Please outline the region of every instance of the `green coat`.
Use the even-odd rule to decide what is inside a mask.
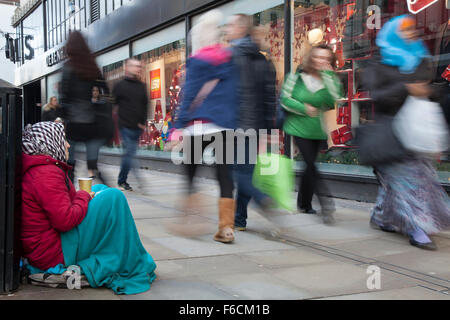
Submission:
[[[314,93],[308,90],[299,73],[290,73],[287,77],[283,85],[281,95],[281,106],[287,112],[283,127],[283,129],[287,134],[307,139],[318,140],[323,140],[327,139],[327,135],[324,131],[321,124],[322,118],[322,113],[316,117],[311,117],[306,114],[306,109],[305,102],[324,111],[334,108],[335,103],[341,96],[342,86],[340,81],[333,71],[322,71],[321,74],[324,88],[320,89]]]

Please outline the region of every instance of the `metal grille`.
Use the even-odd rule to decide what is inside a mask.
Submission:
[[[90,23],[92,23],[100,19],[100,7],[99,0],[90,0],[90,19]]]

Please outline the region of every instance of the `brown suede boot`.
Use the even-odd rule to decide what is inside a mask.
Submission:
[[[234,225],[235,205],[235,200],[231,198],[219,198],[219,228],[218,232],[214,235],[214,240],[225,243],[229,243],[234,241],[234,233],[233,229]]]

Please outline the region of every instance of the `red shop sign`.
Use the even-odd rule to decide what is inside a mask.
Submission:
[[[421,11],[435,3],[439,1],[440,0],[407,0],[408,8],[411,13],[416,14]]]

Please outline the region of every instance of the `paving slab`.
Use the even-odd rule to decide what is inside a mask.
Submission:
[[[133,295],[121,296],[121,299],[126,300],[233,300],[237,298],[226,292],[211,284],[202,281],[196,278],[192,279],[174,280],[173,279],[157,280],[153,283],[150,290],[144,293]]]
[[[244,253],[250,252],[270,250],[274,250],[293,249],[293,247],[280,242],[263,239],[257,235],[243,232],[241,233],[236,233],[236,239],[234,243],[230,244],[224,244],[219,242],[213,241],[213,234],[199,237],[195,239],[187,238],[171,237],[153,238],[154,241],[173,250],[181,253],[189,257],[197,257]]]
[[[395,265],[403,266],[408,269],[423,273],[427,275],[435,276],[448,281],[448,285],[450,288],[450,247],[440,248],[438,251],[428,251],[417,248],[413,248],[414,250],[399,254],[383,256],[378,257],[378,260]]]
[[[272,275],[304,290],[314,293],[315,297],[323,297],[337,295],[343,292],[350,293],[360,293],[369,291],[367,284],[368,276],[367,267],[357,266],[342,262],[333,261],[331,262],[324,262],[297,267],[276,269],[269,271]],[[400,279],[390,272],[385,270],[381,270],[381,286],[385,289],[395,289],[414,285],[413,280]]]
[[[288,267],[297,267],[309,265],[313,265],[336,261],[331,258],[307,248],[295,248],[297,249],[285,250],[276,250],[257,252],[245,253],[240,255],[242,259],[251,261],[265,268],[274,269]]]
[[[240,272],[232,275],[221,275],[220,277],[210,276],[202,277],[200,281],[206,281],[210,283],[238,299],[249,300],[294,300],[311,298],[315,296],[314,292],[291,285],[288,281],[276,278],[266,272],[254,273],[255,272],[249,273]]]
[[[238,255],[225,255],[221,256],[216,256],[196,258],[187,258],[162,261],[158,261],[158,279],[174,279],[195,277],[201,275],[202,277],[211,276],[221,277],[224,275],[233,275],[241,273],[250,273],[260,271],[264,267],[252,261],[244,259]]]
[[[30,285],[21,285],[17,291],[9,295],[0,295],[0,301],[15,300],[120,300],[120,296],[115,294],[112,290],[105,288],[83,288],[79,290],[71,290],[63,288],[57,288],[57,289],[38,286]]]
[[[329,297],[320,299],[321,300],[450,300],[450,295],[418,286],[403,288],[399,289],[376,291],[372,292],[348,295],[337,296],[333,297]]]
[[[296,237],[320,244],[325,245],[330,245],[354,241],[368,240],[382,236],[379,231],[370,228],[368,222],[362,221],[342,221],[337,223],[334,225],[327,225],[320,223],[312,225],[293,227],[287,229],[288,236]]]

